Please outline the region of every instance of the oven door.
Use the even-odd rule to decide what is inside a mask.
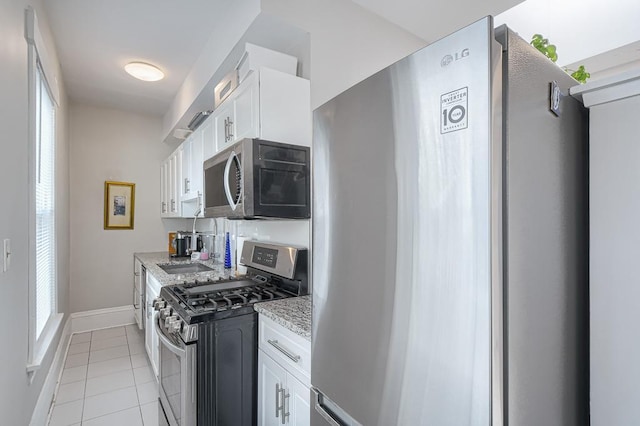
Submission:
[[[197,384],[196,349],[197,344],[186,344],[177,336],[165,334],[165,329],[159,322],[159,317],[156,313],[156,329],[159,339],[159,393],[160,401],[168,422],[172,426],[195,426],[197,422],[196,388]]]

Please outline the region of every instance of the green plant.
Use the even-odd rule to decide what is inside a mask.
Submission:
[[[588,78],[590,78],[590,73],[588,73],[583,65],[582,65],[577,69],[579,70],[574,71],[570,74],[574,79],[583,84],[585,83]],[[566,69],[565,71],[568,72],[573,70]]]
[[[557,61],[558,57],[555,45],[549,43],[548,39],[544,38],[541,34],[533,34],[532,40],[530,44],[550,59],[554,63]]]
[[[534,34],[530,43],[535,48],[555,63],[558,58],[557,49],[555,45],[549,44],[549,40],[545,38],[540,34]],[[590,73],[588,73],[583,65],[582,65],[575,71],[564,68],[564,71],[571,75],[574,79],[583,84],[590,78]]]

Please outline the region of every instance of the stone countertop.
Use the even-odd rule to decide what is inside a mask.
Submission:
[[[171,258],[168,252],[144,252],[142,253],[134,253],[134,257],[138,259],[146,268],[148,273],[152,275],[159,281],[162,286],[185,283],[185,281],[204,280],[210,279],[215,280],[222,277],[235,276],[235,269],[225,269],[221,263],[214,262],[213,260],[192,260],[189,258]],[[200,263],[214,269],[211,271],[194,273],[168,274],[157,265],[174,264],[184,264],[187,263]]]
[[[304,338],[311,342],[311,295],[306,296],[296,297],[274,301],[258,303],[254,304],[254,310]]]

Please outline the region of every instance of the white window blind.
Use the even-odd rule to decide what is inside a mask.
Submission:
[[[36,282],[36,341],[40,338],[41,334],[50,318],[56,311],[55,303],[56,289],[55,245],[55,106],[47,86],[39,61],[36,72],[36,146],[34,151],[36,155],[35,198],[35,216],[36,224],[35,228]]]

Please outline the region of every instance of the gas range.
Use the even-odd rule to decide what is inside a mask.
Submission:
[[[257,421],[257,314],[253,309],[253,303],[305,295],[309,293],[307,272],[308,256],[306,249],[245,240],[240,262],[248,268],[246,276],[204,281],[196,281],[162,287],[160,295],[154,302],[157,312],[154,324],[160,342],[159,395],[159,414],[170,424],[185,426],[207,425],[220,426],[226,425],[253,426]]]

